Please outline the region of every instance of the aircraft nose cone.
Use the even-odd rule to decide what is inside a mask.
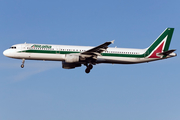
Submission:
[[[4,56],[9,57],[10,57],[10,58],[15,56],[15,51],[13,49],[11,50],[12,49],[8,49],[3,52]]]
[[[6,49],[3,53],[4,56],[7,56],[8,55],[8,51]]]
[[[12,57],[13,55],[13,51],[8,49],[3,52],[4,56],[8,57]]]

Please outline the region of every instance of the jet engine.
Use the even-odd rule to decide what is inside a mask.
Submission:
[[[65,62],[68,63],[75,63],[80,61],[79,55],[77,55],[67,54],[65,58]]]
[[[64,61],[62,63],[62,68],[67,69],[72,69],[76,67],[81,67],[81,64],[79,63],[68,63]]]

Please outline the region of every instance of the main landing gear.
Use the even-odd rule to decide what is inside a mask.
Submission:
[[[93,65],[91,64],[87,65],[89,64],[84,65],[88,68],[85,69],[86,74],[87,73],[91,72],[90,71],[93,67]]]
[[[21,69],[22,68],[24,68],[25,59],[22,59]]]

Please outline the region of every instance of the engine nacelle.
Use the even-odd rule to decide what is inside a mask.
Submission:
[[[72,63],[79,62],[79,55],[77,55],[67,54],[65,58],[65,62],[68,63]]]
[[[62,68],[67,69],[72,69],[76,67],[81,67],[81,64],[77,63],[68,63],[64,61],[62,63]]]

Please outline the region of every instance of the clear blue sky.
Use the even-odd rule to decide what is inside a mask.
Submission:
[[[26,42],[33,43],[96,46],[105,42],[115,39],[115,43],[110,47],[141,48],[146,48],[156,39],[165,28],[170,27],[176,28],[171,42],[170,49],[177,49],[176,53],[179,53],[180,45],[180,0],[152,0],[148,1],[142,0],[88,0],[50,0],[0,0],[0,52],[0,119],[3,120],[180,120],[180,74],[179,70],[180,66],[180,56],[170,59],[148,63],[133,65],[115,65],[103,64],[95,66],[89,75],[84,73],[85,67],[78,68],[71,70],[66,70],[61,68],[61,62],[26,61],[23,69],[20,68],[21,60],[11,59],[2,55],[3,51],[12,45]]]

